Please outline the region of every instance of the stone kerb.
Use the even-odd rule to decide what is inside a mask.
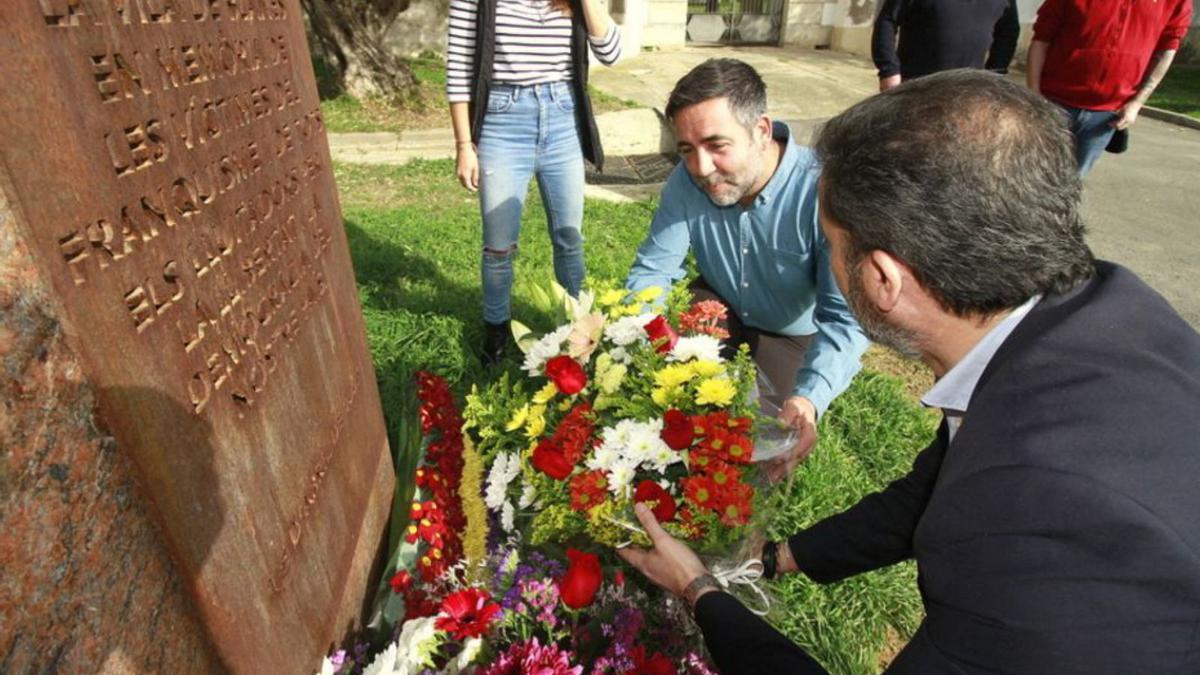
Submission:
[[[298,4],[293,0],[113,3],[94,0],[0,2],[0,71],[9,93],[0,98],[0,177],[2,272],[23,282],[5,287],[0,303],[0,357],[5,359],[4,455],[0,455],[0,565],[0,663],[5,671],[209,672],[312,672],[326,649],[359,621],[387,514],[394,476]]]

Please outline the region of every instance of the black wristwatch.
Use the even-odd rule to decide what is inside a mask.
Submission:
[[[763,544],[761,555],[761,560],[763,567],[763,578],[770,580],[775,579],[777,571],[778,542],[774,541],[768,541]]]

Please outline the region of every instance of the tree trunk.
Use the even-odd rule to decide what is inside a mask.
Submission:
[[[409,0],[300,0],[309,18],[312,29],[327,59],[335,69],[341,89],[355,98],[379,96],[392,98],[408,96],[413,92],[417,83],[406,61],[385,47],[383,39],[398,14],[408,8]]]

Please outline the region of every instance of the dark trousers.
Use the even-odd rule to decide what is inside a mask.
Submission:
[[[718,295],[701,276],[688,285],[694,301],[717,300],[729,308],[728,317],[722,326],[731,334],[725,345],[725,357],[730,358],[742,344],[748,345],[752,356],[759,369],[759,385],[764,397],[778,408],[783,400],[791,396],[795,385],[797,371],[803,365],[806,353],[812,341],[812,335],[796,336],[787,336],[743,324],[730,304]],[[771,390],[766,390],[768,384]]]

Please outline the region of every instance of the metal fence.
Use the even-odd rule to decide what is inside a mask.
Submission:
[[[782,18],[785,0],[688,0],[687,42],[699,44],[778,44],[781,36]]]

